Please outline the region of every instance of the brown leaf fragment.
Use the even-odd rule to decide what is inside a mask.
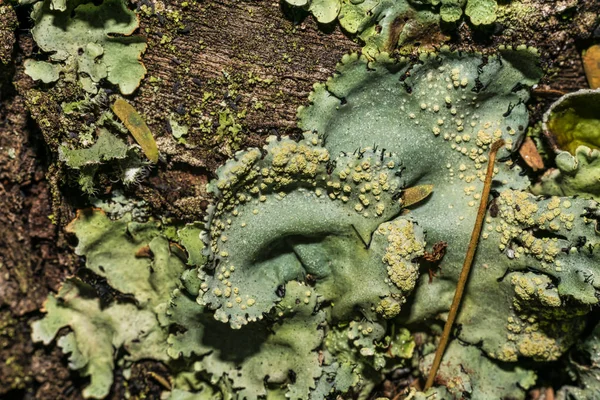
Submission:
[[[583,54],[583,64],[586,77],[587,77],[588,83],[591,89],[595,89],[600,88],[600,45],[596,44],[587,49]]]
[[[402,203],[403,207],[408,207],[415,204],[420,202],[426,198],[432,193],[433,189],[433,185],[420,185],[418,186],[410,187],[403,190],[402,195]]]
[[[153,254],[149,246],[150,245],[146,245],[141,247],[136,251],[135,256],[139,258],[151,258]]]
[[[521,146],[519,150],[519,153],[528,166],[532,168],[534,172],[536,171],[544,169],[544,164],[542,159],[533,140],[529,137],[526,137]]]

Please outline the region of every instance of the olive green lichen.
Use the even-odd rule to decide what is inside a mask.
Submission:
[[[98,138],[96,142],[88,148],[78,149],[70,149],[66,146],[59,147],[59,158],[69,167],[75,169],[80,169],[86,166],[93,165],[97,165],[115,159],[123,159],[127,156],[128,146],[121,140],[102,127],[98,133]]]
[[[141,178],[149,169],[150,162],[146,161],[140,150],[140,146],[128,144],[126,138],[129,132],[106,105],[110,100],[103,91],[94,96],[87,96],[81,100],[60,105],[65,114],[74,119],[94,117],[94,121],[85,125],[77,125],[68,128],[79,129],[78,135],[71,134],[64,138],[57,149],[59,160],[69,168],[68,175],[74,177],[82,190],[87,194],[95,194],[100,186],[98,176],[101,172],[104,177],[108,177],[112,182],[119,181],[127,185],[138,183]]]
[[[356,36],[366,44],[362,53],[373,56],[382,51],[394,51],[397,45],[408,44],[413,38],[431,36],[427,32],[440,31],[440,20],[449,23],[455,23],[463,16],[463,10],[473,25],[491,25],[496,19],[496,11],[498,7],[496,0],[285,0],[288,4],[308,10],[320,24],[329,24],[337,20],[342,28],[350,34]]]
[[[544,115],[543,126],[545,133],[554,146],[556,168],[548,170],[534,188],[534,193],[549,195],[565,195],[570,196],[579,195],[596,200],[600,200],[600,102],[600,90],[581,90],[562,97],[550,107]]]
[[[337,19],[341,27],[350,34],[358,37],[365,45],[363,53],[373,56],[381,51],[393,51],[398,44],[405,44],[431,29],[438,29],[439,17],[431,7],[428,9],[417,4],[413,4],[407,0],[366,0],[362,1],[342,0],[286,0],[290,5],[303,7],[308,9],[319,23],[331,23]]]
[[[69,81],[79,81],[85,90],[91,93],[97,93],[97,86],[102,79],[106,79],[113,84],[118,85],[122,94],[132,94],[147,71],[139,59],[146,48],[146,44],[140,36],[130,36],[139,26],[137,16],[127,8],[123,0],[106,0],[99,5],[91,3],[81,3],[75,0],[67,1],[66,10],[54,7],[51,0],[34,3],[32,15],[35,25],[32,29],[33,37],[40,49],[49,54],[48,61],[26,60],[25,65],[26,73],[36,80],[41,80],[45,83],[56,82],[61,74]]]
[[[78,281],[66,281],[57,296],[50,295],[45,304],[46,317],[32,325],[32,339],[49,344],[55,337],[61,328],[68,326],[73,331],[58,339],[58,344],[66,355],[70,353],[69,368],[80,371],[83,376],[91,376],[91,383],[82,391],[85,398],[103,398],[108,395],[113,379],[113,370],[115,366],[114,349],[124,348],[128,352],[127,361],[134,361],[150,357],[156,359],[166,359],[164,352],[157,345],[164,341],[163,333],[159,328],[154,313],[148,310],[140,310],[133,304],[114,304],[106,308],[102,308],[90,288]]]
[[[152,222],[143,223],[132,221],[130,213],[113,222],[101,211],[89,210],[80,213],[68,228],[80,240],[75,253],[87,256],[86,267],[99,276],[105,278],[109,285],[123,295],[130,295],[135,301],[135,305],[128,302],[113,302],[104,308],[92,288],[75,277],[64,284],[58,295],[50,295],[45,306],[46,316],[32,325],[32,337],[34,341],[42,341],[47,344],[53,340],[61,328],[68,326],[73,331],[57,340],[65,353],[70,353],[70,368],[82,370],[82,376],[91,375],[91,384],[82,392],[86,398],[103,398],[108,394],[113,381],[113,371],[115,364],[115,349],[124,348],[128,354],[124,360],[128,362],[148,358],[167,361],[166,343],[167,333],[161,326],[160,321],[166,317],[166,306],[184,268],[183,262],[171,252],[171,244],[161,235],[159,224]]]
[[[420,3],[436,5],[440,5],[440,15],[443,21],[448,22],[455,22],[459,20],[464,12],[470,19],[471,23],[474,25],[488,25],[493,23],[496,19],[496,13],[498,5],[496,0],[414,0],[415,3]]]

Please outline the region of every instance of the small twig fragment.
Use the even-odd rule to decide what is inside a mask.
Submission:
[[[172,387],[170,383],[167,379],[156,373],[151,371],[150,371],[146,374],[152,378],[167,390],[172,390]]]

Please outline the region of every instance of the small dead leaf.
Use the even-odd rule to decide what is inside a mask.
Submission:
[[[519,150],[519,153],[528,166],[532,168],[534,172],[539,170],[544,169],[544,164],[542,159],[533,140],[529,137],[526,137],[521,146]]]
[[[418,185],[420,186],[411,187],[404,189],[402,193],[402,203],[403,207],[408,207],[415,204],[420,202],[426,198],[432,193],[433,189],[433,185]]]
[[[135,256],[139,258],[151,258],[153,254],[149,246],[150,245],[146,245],[141,247],[136,251]]]
[[[148,127],[139,113],[127,101],[122,98],[118,98],[112,106],[112,110],[127,128],[135,139],[137,143],[141,146],[142,150],[146,156],[152,163],[156,163],[158,160],[158,149],[154,138]]]
[[[600,88],[600,45],[596,44],[587,49],[583,54],[583,61],[584,69],[589,85],[591,89],[595,89]]]

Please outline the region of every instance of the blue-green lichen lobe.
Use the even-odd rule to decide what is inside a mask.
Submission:
[[[421,277],[415,289],[405,323],[412,324],[438,315],[448,309],[470,236],[487,164],[487,152],[491,143],[500,138],[506,140],[506,150],[516,150],[525,132],[529,118],[524,103],[528,98],[527,87],[534,85],[541,75],[535,50],[521,47],[516,49],[504,48],[495,56],[451,53],[447,51],[424,55],[416,66],[404,59],[394,60],[381,53],[374,61],[359,55],[347,55],[338,67],[337,74],[326,83],[317,85],[310,97],[311,104],[299,110],[301,128],[314,131],[326,138],[325,147],[333,153],[374,143],[395,153],[407,168],[402,172],[408,186],[431,184],[435,187],[432,196],[419,206],[412,208],[409,215],[426,231],[428,243],[448,242],[449,246],[441,265],[442,277],[429,283],[427,277]],[[597,302],[595,277],[597,273],[598,243],[596,229],[598,204],[594,202],[563,197],[539,198],[528,192],[529,181],[518,174],[520,167],[509,160],[498,163],[493,172],[495,194],[489,208],[470,279],[458,319],[463,325],[458,337],[464,342],[479,346],[488,357],[515,363],[521,356],[541,361],[554,361],[565,352],[581,332],[589,305]],[[531,283],[553,288],[525,296]],[[531,268],[543,277],[528,282],[527,268]],[[575,247],[580,234],[587,238],[586,248]],[[510,154],[501,149],[501,156]]]
[[[358,149],[353,153],[341,153],[334,160],[315,134],[306,133],[304,139],[298,142],[285,138],[270,137],[263,156],[259,148],[236,154],[237,159],[229,162],[218,171],[219,178],[212,185],[218,201],[210,209],[206,239],[209,260],[201,272],[205,280],[200,301],[218,309],[215,316],[236,326],[261,318],[282,296],[277,287],[291,280],[302,280],[306,273],[320,279],[336,274],[335,257],[348,260],[359,256],[363,262],[382,266],[384,260],[391,265],[388,280],[393,287],[392,278],[397,284],[394,289],[409,292],[415,281],[416,267],[408,260],[399,266],[400,261],[383,255],[388,241],[416,257],[422,253],[422,237],[406,244],[387,239],[403,228],[412,239],[416,237],[410,222],[391,224],[388,228],[382,227],[380,232],[371,239],[378,226],[398,213],[401,207],[400,195],[402,187],[401,168],[391,154],[371,149]],[[340,292],[334,283],[323,280],[324,291]],[[348,295],[353,297],[348,307],[362,295],[369,297],[364,289]],[[338,308],[344,310],[345,301],[339,301]],[[346,249],[342,243],[353,243]],[[361,254],[352,256],[355,250]]]
[[[209,373],[209,382],[216,387],[220,387],[223,394],[250,399],[255,399],[273,393],[274,386],[281,386],[281,394],[294,399],[310,398],[310,393],[315,386],[315,381],[321,374],[322,370],[316,350],[323,340],[324,332],[319,326],[324,324],[325,311],[314,312],[318,299],[311,288],[300,282],[290,282],[285,286],[286,296],[278,305],[270,319],[246,325],[238,329],[233,329],[228,325],[214,319],[212,312],[199,306],[194,300],[200,289],[200,282],[192,269],[184,274],[185,287],[175,290],[169,311],[170,322],[186,329],[169,335],[169,354],[174,358],[194,359],[194,355],[202,358],[194,364],[193,369],[197,375]],[[193,378],[200,381],[207,378]]]

